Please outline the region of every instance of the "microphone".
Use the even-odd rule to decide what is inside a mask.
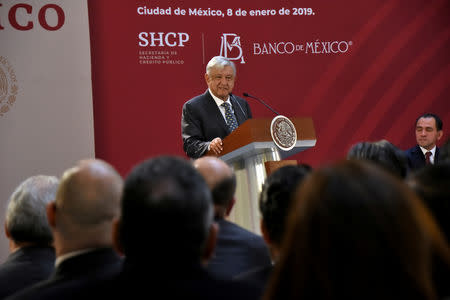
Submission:
[[[249,94],[244,92],[243,95],[245,97],[252,98],[257,100],[269,109],[274,113],[277,115],[281,115],[273,109],[262,100]]]

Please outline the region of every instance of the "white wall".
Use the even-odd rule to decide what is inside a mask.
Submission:
[[[19,183],[30,176],[39,174],[60,176],[65,169],[73,165],[81,158],[94,157],[94,143],[89,32],[87,4],[86,0],[36,0],[30,1],[0,0],[0,68],[3,72],[3,78],[0,70],[0,99],[5,98],[0,104],[0,223],[3,227],[8,198]],[[64,13],[65,18],[63,26],[57,30],[51,31],[42,28],[38,21],[39,10],[48,3],[58,5]],[[23,8],[18,8],[15,15],[19,25],[24,26],[33,21],[33,28],[29,30],[17,30],[9,21],[8,15],[10,8],[19,3],[24,3],[33,7],[30,14]],[[0,264],[8,254],[8,241],[1,229],[0,234]],[[45,14],[48,25],[57,28],[58,16],[55,9],[49,8]],[[12,95],[17,99],[11,104],[6,103]],[[6,105],[10,108],[5,113],[1,108]],[[18,87],[16,94],[13,88],[14,84]]]

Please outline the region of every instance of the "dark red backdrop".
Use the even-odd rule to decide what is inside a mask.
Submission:
[[[345,156],[350,146],[358,141],[387,139],[405,150],[415,144],[414,119],[423,112],[435,112],[443,118],[445,132],[450,123],[450,4],[449,0],[329,1],[259,1],[257,6],[239,1],[228,1],[225,5],[209,1],[125,1],[89,0],[93,86],[96,156],[111,162],[124,175],[139,161],[158,154],[174,154],[183,155],[180,128],[180,116],[183,102],[207,89],[204,81],[205,63],[213,56],[220,54],[222,34],[229,33],[239,36],[245,65],[237,61],[238,77],[234,92],[238,95],[247,92],[263,99],[286,116],[312,116],[317,136],[317,146],[297,155],[293,158],[316,166]],[[174,16],[175,8],[185,9],[187,14],[195,9],[233,10],[275,9],[277,16]],[[173,47],[166,44],[140,47],[138,35],[142,32],[182,33],[189,35],[189,40]],[[258,54],[260,47],[282,43],[304,48],[289,54]],[[171,15],[138,15],[138,7],[170,9]],[[258,103],[249,100],[254,117],[273,117],[272,113]],[[312,8],[314,15],[292,15],[296,8]],[[344,53],[330,53],[326,45],[334,45],[334,51],[339,42]],[[239,49],[229,39],[230,56],[237,55]],[[153,64],[140,64],[139,51],[146,51],[146,61]],[[284,7],[290,9],[291,15],[279,16],[279,10]],[[167,42],[173,44],[179,41],[170,35]],[[166,64],[167,60],[181,64]],[[449,136],[446,132],[443,141]]]

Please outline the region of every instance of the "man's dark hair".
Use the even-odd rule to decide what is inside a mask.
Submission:
[[[213,217],[213,210],[210,190],[203,178],[188,161],[177,157],[169,156],[161,156],[143,162],[136,166],[126,178],[121,206],[121,219],[119,231],[120,240],[127,259],[138,261],[158,260],[167,264],[167,260],[191,263],[200,259]]]
[[[222,181],[218,182],[212,190],[212,195],[213,201],[215,205],[225,207],[226,209],[231,202],[234,196],[234,195],[236,188],[236,178],[234,172],[231,177],[224,178]]]
[[[407,159],[405,153],[392,144],[386,140],[382,140],[377,142],[361,142],[356,144],[350,148],[347,155],[347,159],[358,159],[369,160],[382,167],[386,170],[402,178],[405,178],[407,173]]]
[[[263,186],[259,201],[259,207],[269,236],[272,241],[280,246],[285,229],[285,220],[288,216],[292,198],[296,188],[304,177],[311,172],[311,168],[308,166],[296,166],[288,165],[278,169],[268,176]]]
[[[435,115],[437,114],[429,113],[425,113],[417,118],[415,124],[417,127],[417,122],[422,118],[434,118],[435,120],[437,131],[438,131],[442,130],[443,126],[443,123],[439,116]]]

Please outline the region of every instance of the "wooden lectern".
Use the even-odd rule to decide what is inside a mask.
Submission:
[[[310,118],[290,118],[296,128],[297,134],[297,140],[294,148],[288,151],[284,151],[277,147],[272,139],[270,128],[272,119],[249,119],[242,124],[228,136],[223,141],[223,151],[219,157],[228,164],[233,167],[237,178],[236,203],[230,215],[230,220],[253,232],[260,234],[260,217],[258,205],[258,201],[262,186],[267,176],[265,162],[274,162],[283,160],[297,153],[315,146],[316,142],[315,132],[312,119]]]

